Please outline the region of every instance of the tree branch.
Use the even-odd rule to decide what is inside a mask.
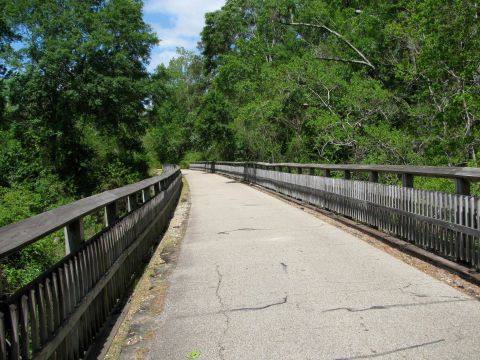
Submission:
[[[320,55],[316,55],[317,59],[329,61],[333,61],[347,63],[352,63],[364,65],[371,67],[374,69],[376,68],[371,64],[362,60],[347,59],[334,57],[327,57]]]
[[[338,61],[342,62],[362,64],[370,67],[375,70],[375,67],[361,51],[357,48],[348,40],[341,34],[323,24],[317,24],[298,22],[294,22],[292,18],[292,21],[288,23],[287,22],[283,22],[284,25],[295,26],[300,26],[317,28],[322,29],[334,35],[340,39],[345,43],[353,50],[357,53],[362,60],[351,60],[338,58],[324,57],[319,57],[319,59],[324,60]]]

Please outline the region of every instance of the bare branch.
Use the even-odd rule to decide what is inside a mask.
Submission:
[[[359,55],[362,60],[349,60],[337,58],[332,58],[320,57],[320,59],[325,60],[339,61],[344,62],[362,64],[370,67],[375,70],[375,67],[361,51],[357,48],[348,40],[341,34],[323,24],[318,24],[298,22],[294,22],[292,17],[292,21],[289,23],[282,23],[285,25],[310,27],[322,29],[334,35],[340,39]]]
[[[315,90],[308,86],[307,87],[315,96],[319,98],[323,105],[334,115],[338,116],[338,115],[328,103],[324,100],[322,96],[315,91]]]

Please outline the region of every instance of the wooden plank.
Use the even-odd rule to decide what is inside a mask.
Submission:
[[[45,283],[45,306],[47,314],[47,336],[49,336],[54,332],[56,327],[55,322],[55,305],[54,301],[52,288],[52,284],[50,279],[47,279]]]
[[[30,329],[29,322],[29,315],[28,296],[23,295],[20,300],[20,351],[22,359],[30,359],[30,344],[29,327]]]
[[[467,179],[471,181],[480,181],[480,168],[468,167],[445,167],[423,166],[395,165],[366,165],[344,164],[315,164],[307,163],[303,164],[295,163],[255,163],[270,167],[280,166],[285,167],[293,167],[312,168],[324,170],[338,171],[349,170],[355,172],[366,172],[375,171],[380,173],[403,174],[410,174],[416,176],[447,178],[451,179],[460,178]]]
[[[19,334],[18,311],[18,307],[14,304],[9,305],[10,325],[11,336],[10,339],[10,359],[20,359],[20,343]]]
[[[61,322],[66,319],[70,311],[69,308],[69,294],[66,285],[65,273],[63,269],[59,267],[58,271],[59,293],[59,301],[60,299],[62,305],[61,306],[62,311],[61,316]]]
[[[474,266],[478,271],[480,268],[480,236],[476,237],[475,246],[475,262]],[[480,198],[476,198],[476,229],[480,231]]]
[[[33,352],[39,351],[40,347],[39,321],[38,312],[36,298],[36,291],[33,289],[31,289],[28,297],[29,301],[28,306],[29,304],[29,310],[31,322],[31,330],[32,348]]]
[[[38,287],[38,325],[40,336],[40,341],[42,344],[46,342],[48,338],[47,327],[47,311],[45,303],[45,295],[44,288],[43,284],[39,284]]]
[[[105,226],[108,227],[112,226],[114,224],[118,217],[118,208],[117,203],[119,202],[114,202],[112,203],[107,205],[104,209],[104,214]]]
[[[60,297],[60,288],[59,281],[57,273],[53,273],[52,276],[52,282],[53,298],[54,320],[55,327],[59,326],[59,325],[63,319],[64,310],[63,307],[63,302]]]
[[[7,360],[7,352],[6,341],[5,322],[5,317],[4,313],[0,312],[0,360]]]
[[[71,222],[64,227],[65,249],[65,254],[68,255],[79,250],[82,245],[84,238],[83,220],[80,218]]]

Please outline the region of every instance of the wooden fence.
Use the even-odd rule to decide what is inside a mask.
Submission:
[[[63,227],[65,231],[66,257],[34,281],[5,299],[0,305],[0,360],[21,359],[78,359],[85,358],[108,317],[118,306],[151,252],[152,247],[158,243],[176,206],[181,188],[181,173],[177,166],[165,166],[162,175],[138,183],[90,197],[36,216],[0,229],[0,258],[15,252]],[[83,218],[101,208],[105,209],[106,228],[91,239],[83,239]],[[127,202],[127,213],[118,218],[117,207],[119,202]]]
[[[291,164],[243,163],[220,162],[193,163],[190,168],[224,174],[244,181],[251,182],[291,197],[334,212],[389,233],[449,259],[450,259],[480,270],[480,198],[469,195],[470,182],[480,180],[480,169],[473,168],[394,166]],[[456,194],[435,191],[427,191],[414,188],[414,176],[429,176],[452,179],[456,185]],[[379,173],[399,174],[402,178],[402,187],[378,183]],[[351,180],[351,172],[369,172],[369,181]],[[332,171],[343,171],[343,178],[330,177]],[[316,175],[319,170],[323,172],[321,177]]]

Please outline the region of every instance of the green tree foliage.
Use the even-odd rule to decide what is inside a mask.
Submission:
[[[114,166],[119,161],[129,173],[145,174],[145,169],[138,157],[142,150],[139,139],[144,129],[144,123],[141,118],[145,110],[144,102],[148,95],[148,76],[145,67],[152,46],[158,41],[142,19],[140,3],[131,0],[89,1],[64,1],[50,0],[28,1],[13,4],[16,14],[14,20],[21,32],[23,46],[17,53],[20,64],[9,82],[9,90],[11,127],[15,139],[19,139],[24,148],[35,149],[34,157],[39,157],[39,162],[66,181],[71,181],[81,193],[90,194],[100,183],[102,188],[110,185],[107,174],[100,169]],[[108,137],[110,146],[108,153],[99,154],[103,140]]]
[[[188,123],[193,125],[193,133],[187,135],[195,140],[189,142],[183,153],[200,153],[204,159],[325,162],[476,166],[479,146],[480,80],[479,5],[475,2],[460,0],[445,2],[430,0],[415,1],[253,0],[228,0],[223,8],[207,15],[201,43],[205,77],[204,91],[195,93],[197,107],[188,109]],[[177,89],[181,89],[182,78],[178,77]]]
[[[0,0],[0,133],[0,227],[93,193],[135,182],[147,176],[148,166],[142,139],[148,125],[152,89],[150,76],[146,69],[152,47],[159,41],[151,29],[143,20],[141,0],[28,0],[8,1]],[[7,282],[6,289],[13,289],[32,279],[63,256],[63,242],[61,236],[53,235],[2,261],[0,265],[0,281]]]
[[[205,86],[205,79],[203,71],[203,62],[201,57],[182,48],[178,49],[179,58],[171,61],[168,68],[162,65],[157,68],[152,77],[152,100],[154,105],[151,116],[151,125],[145,140],[146,146],[153,159],[162,163],[179,163],[186,151],[191,148],[194,141],[193,132],[194,121],[193,114],[198,107],[201,100],[200,96]]]

